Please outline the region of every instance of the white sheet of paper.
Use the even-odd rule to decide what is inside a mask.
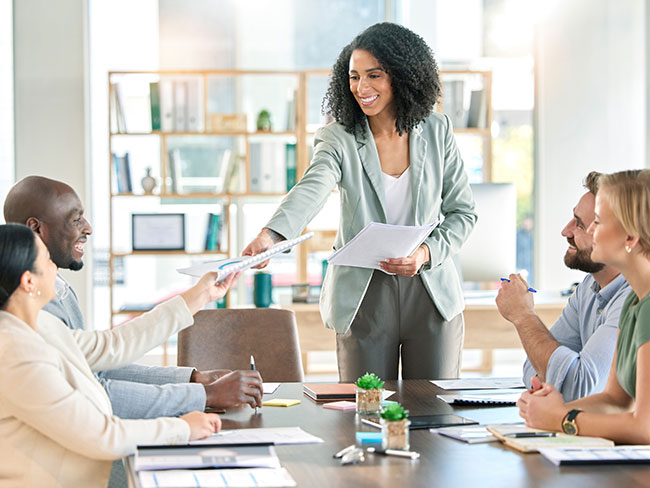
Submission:
[[[218,272],[217,281],[221,281],[229,275],[238,271],[243,271],[264,261],[279,253],[286,251],[312,237],[315,233],[309,232],[297,238],[289,240],[281,241],[263,252],[254,256],[243,256],[213,261],[196,265],[186,268],[176,269],[180,273],[196,277],[200,277],[209,272]]]
[[[371,222],[344,246],[332,254],[327,259],[329,264],[379,269],[379,263],[387,258],[400,258],[410,256],[433,230],[439,222],[424,226],[402,226]]]
[[[295,482],[285,468],[270,469],[266,468],[253,468],[251,469],[211,469],[189,470],[144,471],[139,473],[139,477],[142,488],[176,488],[182,486],[219,488],[224,487],[232,487],[255,486],[263,488],[268,487],[296,487]]]
[[[500,378],[496,377],[485,377],[481,378],[464,378],[445,380],[430,380],[433,384],[443,389],[448,390],[484,389],[499,389],[520,388],[524,388],[525,385],[520,377],[504,377]]]
[[[278,382],[264,382],[263,385],[263,393],[266,394],[271,394],[275,392],[279,386],[281,384]]]
[[[188,444],[192,445],[213,444],[241,444],[272,443],[277,445],[288,444],[301,444],[320,443],[325,442],[320,438],[309,434],[299,427],[282,427],[280,428],[256,428],[232,430],[224,430],[205,439],[192,441]]]

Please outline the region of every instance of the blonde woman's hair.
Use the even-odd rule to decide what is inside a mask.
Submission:
[[[642,170],[628,170],[601,176],[598,180],[598,190],[607,192],[612,210],[615,216],[619,221],[628,235],[638,237],[641,251],[646,257],[650,257],[650,170],[644,169]]]

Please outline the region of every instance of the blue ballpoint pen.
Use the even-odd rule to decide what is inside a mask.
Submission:
[[[253,355],[251,355],[250,358],[250,366],[252,371],[256,370],[255,369],[255,364]],[[258,408],[259,407],[255,406],[255,414],[259,413],[258,412]]]
[[[528,291],[535,293],[537,293],[537,290],[529,286]],[[511,280],[507,278],[502,278],[499,280],[510,282]]]

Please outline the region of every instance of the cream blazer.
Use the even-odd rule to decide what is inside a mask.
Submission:
[[[133,453],[137,444],[174,444],[189,442],[189,425],[180,418],[161,418],[146,420],[124,420],[114,416],[108,396],[90,371],[120,367],[132,362],[176,332],[192,324],[193,318],[183,299],[177,296],[126,325],[107,331],[72,331],[51,314],[41,311],[38,317],[38,333],[10,313],[0,311],[0,487],[103,487],[107,485],[112,461]]]

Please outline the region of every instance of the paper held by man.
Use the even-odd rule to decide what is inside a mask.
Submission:
[[[372,222],[367,225],[353,238],[344,246],[329,256],[327,260],[329,264],[360,267],[380,270],[379,263],[388,258],[403,258],[411,255],[431,233],[440,221],[437,221],[431,224],[423,226],[410,226],[394,225]]]
[[[186,268],[176,269],[180,273],[196,277],[200,277],[209,272],[218,272],[217,281],[221,281],[231,274],[239,271],[243,271],[252,267],[278,254],[289,250],[295,246],[313,237],[314,233],[310,232],[294,239],[282,241],[274,245],[263,252],[254,256],[241,256],[236,258],[232,258],[213,261],[196,265]]]

